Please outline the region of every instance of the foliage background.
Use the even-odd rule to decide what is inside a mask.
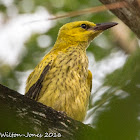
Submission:
[[[98,13],[82,15],[80,16],[49,21],[45,19],[53,15],[59,14],[100,5],[102,4],[97,0],[83,0],[79,1],[69,0],[40,0],[7,0],[9,1],[0,0],[0,40],[5,40],[1,42],[0,51],[0,83],[23,94],[25,86],[26,79],[29,74],[35,67],[42,58],[51,48],[56,40],[59,29],[64,23],[80,20],[85,20],[92,21],[95,23],[100,23],[104,22],[115,21],[120,23],[118,26],[106,31],[93,41],[87,50],[87,54],[89,58],[89,68],[93,74],[93,88],[87,116],[84,122],[91,125],[97,132],[102,140],[135,140],[140,139],[140,108],[139,110],[140,102],[140,60],[139,41],[135,35],[118,19],[110,12],[106,11]],[[3,35],[8,35],[10,31],[12,38],[3,38]],[[14,54],[15,51],[14,61],[11,61],[11,57],[8,53]],[[4,42],[9,42],[9,48],[3,43]],[[130,48],[129,52],[126,48]],[[1,48],[8,48],[5,50]]]

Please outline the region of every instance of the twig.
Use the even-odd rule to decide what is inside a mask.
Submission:
[[[94,7],[82,10],[77,11],[73,11],[63,15],[60,15],[48,18],[48,20],[53,20],[63,18],[72,17],[85,14],[92,13],[100,12],[104,11],[109,10],[120,8],[126,7],[127,5],[127,3],[123,1],[124,2],[119,2],[111,4],[104,5],[96,7]]]
[[[40,21],[50,20],[54,20],[62,18],[72,17],[85,14],[101,12],[103,11],[115,9],[120,8],[126,7],[127,5],[127,3],[123,1],[124,2],[120,2],[109,4],[104,5],[90,8],[82,10],[77,11],[73,11],[65,14],[56,16],[41,20],[33,20],[27,23],[39,22]],[[24,24],[28,24],[26,23],[28,22],[24,23]]]

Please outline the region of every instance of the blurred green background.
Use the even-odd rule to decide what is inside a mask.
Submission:
[[[92,93],[89,105],[89,110],[84,123],[89,124],[95,129],[99,136],[100,137],[93,139],[108,140],[140,140],[140,58],[139,41],[133,33],[115,16],[111,12],[107,11],[91,14],[91,13],[79,16],[49,21],[45,19],[54,15],[62,14],[73,11],[100,5],[103,5],[97,0],[83,0],[79,1],[71,0],[9,0],[0,0],[0,72],[0,83],[14,90],[18,91],[22,94],[24,94],[25,83],[29,74],[35,67],[46,53],[51,49],[56,39],[60,27],[65,23],[80,20],[87,20],[96,23],[108,22],[112,21],[119,22],[119,25],[103,33],[93,41],[87,50],[87,54],[89,58],[89,68],[93,74],[93,86]]]

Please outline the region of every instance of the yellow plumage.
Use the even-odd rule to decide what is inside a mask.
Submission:
[[[26,90],[25,95],[35,100],[53,108],[53,109],[66,112],[67,115],[77,120],[82,121],[85,117],[88,104],[90,95],[92,83],[92,75],[88,68],[88,59],[86,53],[86,49],[91,41],[100,33],[104,30],[106,24],[101,26],[101,25],[86,21],[79,21],[75,22],[69,23],[62,26],[59,32],[57,40],[54,46],[50,52],[46,55],[33,71],[28,78],[26,86]],[[115,26],[113,25],[107,28]]]

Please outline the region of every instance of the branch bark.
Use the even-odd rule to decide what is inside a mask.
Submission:
[[[120,19],[136,34],[139,39],[140,39],[140,0],[124,0],[124,3],[125,1],[127,6],[123,8],[115,9],[109,11],[111,11]],[[104,5],[107,4],[118,2],[121,0],[100,0]]]
[[[1,137],[3,133],[7,133],[10,137],[11,136],[13,132],[17,134],[23,134],[27,135],[31,137],[30,139],[38,139],[37,135],[39,136],[43,135],[42,136],[41,138],[46,139],[44,136],[49,137],[50,135],[51,139],[63,139],[72,140],[77,139],[75,140],[88,139],[92,139],[98,136],[96,135],[95,134],[95,130],[92,128],[80,122],[74,120],[68,117],[64,113],[57,111],[53,110],[53,109],[35,101],[28,98],[22,95],[17,92],[10,89],[0,84],[0,137]],[[20,139],[24,140],[24,136],[17,138]],[[36,134],[36,136],[34,135],[31,136],[31,134]]]

